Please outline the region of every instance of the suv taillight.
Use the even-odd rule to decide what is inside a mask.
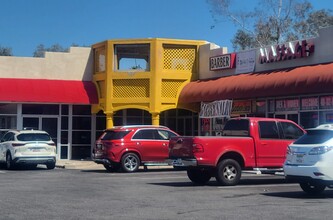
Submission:
[[[204,152],[204,147],[200,144],[195,144],[195,142],[192,146],[192,150],[194,154],[195,153]]]

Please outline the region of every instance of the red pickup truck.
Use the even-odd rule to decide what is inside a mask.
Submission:
[[[176,167],[186,167],[188,178],[193,182],[197,184],[206,184],[213,176],[222,185],[230,186],[237,185],[241,177],[242,170],[262,170],[264,171],[281,170],[285,159],[287,146],[299,137],[303,135],[305,131],[298,125],[292,121],[283,119],[269,118],[242,117],[228,120],[222,132],[222,136],[180,136],[171,138],[169,144],[169,156],[168,163]]]

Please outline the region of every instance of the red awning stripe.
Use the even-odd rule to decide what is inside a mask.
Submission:
[[[179,99],[179,102],[185,103],[200,102],[202,101],[209,102],[217,100],[230,99],[243,99],[263,97],[285,96],[292,95],[323,93],[333,92],[333,63],[328,64],[323,64],[312,66],[307,66],[284,70],[262,73],[243,74],[219,78],[218,79],[197,81],[191,82],[185,86],[181,92]]]
[[[6,78],[2,78],[0,81],[0,102],[27,102],[50,103],[82,104],[98,104],[98,98],[96,88],[93,82],[87,81],[61,80],[32,79],[22,79]]]

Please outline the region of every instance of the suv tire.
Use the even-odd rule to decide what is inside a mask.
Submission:
[[[304,192],[311,194],[318,194],[324,191],[326,187],[326,185],[319,183],[302,182],[301,184],[300,182],[300,186]]]
[[[12,170],[14,168],[14,164],[10,153],[7,153],[6,158],[6,169],[8,170]]]
[[[134,153],[127,153],[122,156],[121,163],[122,170],[125,172],[136,172],[139,168],[141,162],[140,161],[139,157]]]
[[[47,169],[54,169],[55,167],[55,162],[50,162],[46,164]]]

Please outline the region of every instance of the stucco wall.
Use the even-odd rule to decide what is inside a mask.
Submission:
[[[67,80],[75,80],[90,81],[92,80],[93,66],[93,59],[92,52],[91,48],[79,47],[71,47],[69,52],[46,52],[45,58],[24,57],[4,56],[0,56],[0,78],[17,78],[40,79]]]

